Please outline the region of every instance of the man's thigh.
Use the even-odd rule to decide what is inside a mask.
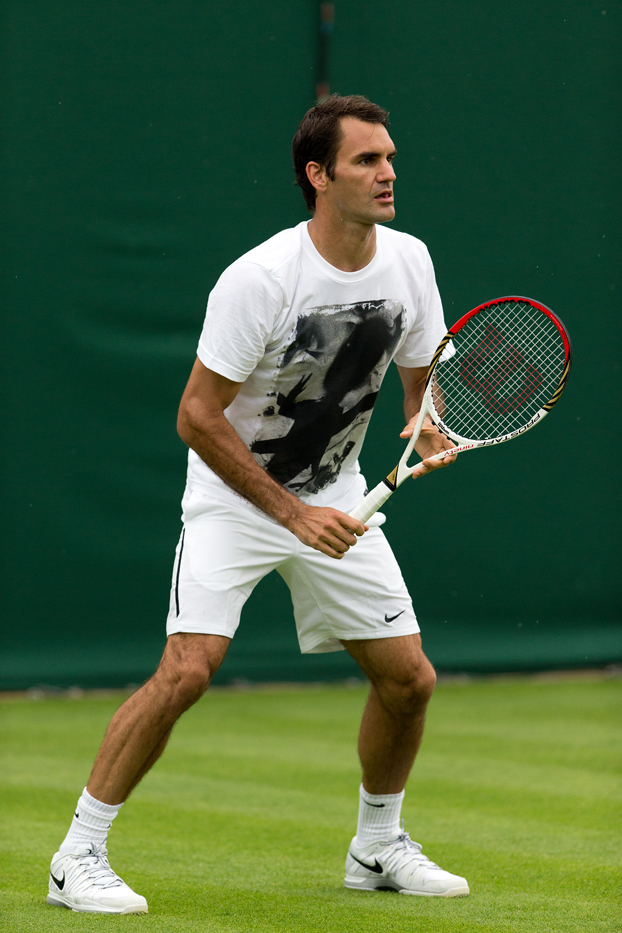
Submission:
[[[257,583],[291,554],[297,540],[287,530],[243,505],[238,509],[193,491],[191,496],[184,496],[184,524],[174,563],[166,634],[186,633],[211,634],[232,638],[238,626],[242,608]]]
[[[388,542],[379,528],[371,528],[339,561],[305,547],[278,568],[291,591],[301,651],[306,653],[342,650],[344,640],[389,639],[417,633],[419,629],[410,597],[397,562]]]

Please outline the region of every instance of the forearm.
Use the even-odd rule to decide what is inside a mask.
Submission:
[[[404,410],[405,420],[407,424],[420,413],[423,396],[423,386],[421,390],[404,396]]]
[[[178,417],[178,432],[183,441],[233,490],[293,533],[301,542],[339,560],[364,532],[364,526],[357,520],[335,509],[307,505],[286,490],[261,468],[223,413],[233,402],[241,386],[207,368],[197,358],[181,402]]]
[[[222,412],[214,411],[207,413],[203,412],[199,424],[187,418],[179,428],[180,436],[223,481],[237,493],[290,530],[301,509],[302,503],[273,479],[256,461]]]
[[[406,370],[400,368],[404,391],[404,412],[406,424],[418,415],[421,408],[425,386],[425,370]]]
[[[406,426],[400,435],[405,438],[410,437],[415,429],[418,416],[422,406],[427,376],[427,368],[410,369],[398,367],[404,388],[404,409],[406,421]],[[425,418],[415,448],[423,460],[454,446],[436,427],[429,418]],[[448,458],[442,464],[437,461],[435,467],[452,462],[454,458]]]

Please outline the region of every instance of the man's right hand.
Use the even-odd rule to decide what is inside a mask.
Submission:
[[[341,559],[344,555],[368,529],[367,525],[334,508],[318,507],[299,503],[300,508],[296,509],[296,513],[286,526],[302,543],[335,559]]]

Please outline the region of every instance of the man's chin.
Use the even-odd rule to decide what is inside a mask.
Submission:
[[[378,205],[374,204],[370,210],[358,213],[354,213],[350,215],[350,219],[358,223],[369,225],[380,224],[392,221],[395,217],[395,209],[393,204]]]
[[[389,205],[383,205],[381,209],[376,212],[378,216],[375,221],[377,223],[381,223],[388,222],[392,221],[395,217],[396,212],[393,204]]]

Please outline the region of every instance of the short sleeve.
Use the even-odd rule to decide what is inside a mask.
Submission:
[[[402,345],[395,356],[395,361],[398,365],[408,368],[428,366],[431,361],[437,347],[447,330],[445,324],[441,300],[436,281],[432,261],[426,249],[425,258],[425,275],[423,292],[417,305],[417,311],[414,323]]]
[[[270,340],[278,314],[283,309],[284,295],[278,280],[266,268],[253,262],[238,260],[225,270],[209,296],[205,320],[199,342],[197,356],[206,367],[235,382],[244,382],[254,370],[264,355],[266,347]]]

